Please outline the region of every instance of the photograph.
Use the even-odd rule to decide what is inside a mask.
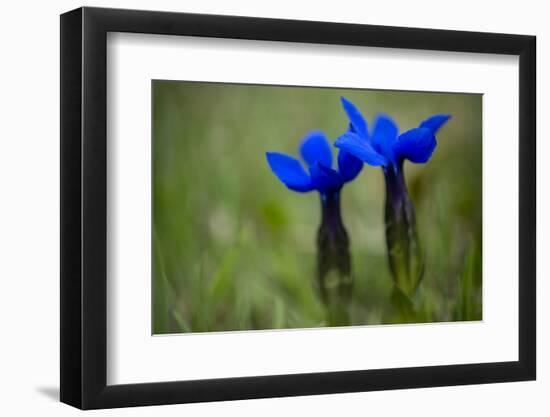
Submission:
[[[482,321],[482,94],[220,83],[173,80],[152,80],[152,334],[165,334],[472,321]]]

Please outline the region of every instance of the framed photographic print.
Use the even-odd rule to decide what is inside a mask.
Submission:
[[[61,15],[61,401],[85,409],[531,380],[536,376],[535,257],[536,238],[535,145],[535,37],[529,36],[146,11],[82,8]]]

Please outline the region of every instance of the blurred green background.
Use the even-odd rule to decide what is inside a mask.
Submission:
[[[340,96],[345,96],[359,107],[370,123],[377,112],[386,112],[393,117],[403,131],[418,125],[420,121],[435,113],[450,113],[453,118],[438,134],[438,146],[428,164],[405,163],[406,179],[416,210],[419,234],[426,256],[425,274],[414,302],[417,310],[414,322],[429,322],[481,319],[482,169],[482,95],[244,85],[163,81],[153,81],[153,334],[167,333],[313,327],[324,326],[324,308],[315,287],[316,273],[315,242],[320,214],[319,193],[300,194],[289,190],[271,173],[265,158],[265,151],[280,151],[297,156],[301,138],[312,129],[322,129],[332,141],[347,128],[348,120],[340,104]],[[390,301],[392,282],[386,259],[383,215],[384,203],[384,179],[380,168],[365,166],[357,179],[344,187],[342,194],[342,215],[351,240],[352,267],[355,284],[351,307],[351,320],[354,325],[396,323]]]

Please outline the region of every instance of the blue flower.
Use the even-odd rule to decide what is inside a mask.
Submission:
[[[414,207],[408,193],[403,170],[403,165],[405,158],[415,163],[427,163],[437,145],[435,134],[450,119],[450,115],[440,114],[432,116],[425,120],[417,127],[400,134],[397,126],[390,116],[383,114],[377,115],[373,129],[370,133],[366,120],[353,103],[342,97],[342,103],[350,121],[347,131],[336,140],[335,146],[370,165],[381,166],[384,174],[386,188],[385,221],[386,244],[389,264],[394,282],[394,293],[402,295],[401,299],[408,299],[414,295],[422,279],[424,268],[424,256],[417,230]]]
[[[307,166],[307,171],[298,159],[282,153],[267,151],[266,156],[271,169],[278,179],[290,189],[299,192],[308,192],[316,189],[320,194],[321,206],[320,224],[317,234],[317,280],[321,298],[326,307],[326,320],[328,325],[349,325],[349,304],[353,283],[351,271],[351,259],[349,249],[349,238],[341,214],[340,191],[345,183],[353,180],[360,173],[364,162],[345,151],[340,150],[338,156],[338,170],[332,168],[333,160],[332,149],[324,133],[317,131],[312,131],[304,137],[300,146],[300,153]]]
[[[348,130],[336,140],[335,146],[341,150],[348,152],[369,165],[380,166],[387,168],[391,166],[395,168],[399,167],[405,158],[415,163],[424,163],[429,160],[437,144],[435,135],[440,128],[450,119],[450,115],[444,114],[434,115],[425,120],[417,127],[399,134],[399,128],[389,115],[378,114],[374,124],[374,129],[370,133],[364,117],[352,102],[342,97],[342,103],[350,122]]]
[[[307,192],[316,190],[323,194],[339,191],[345,183],[353,180],[361,171],[363,164],[361,160],[342,150],[338,153],[338,170],[332,169],[332,161],[333,157],[330,144],[322,131],[312,131],[304,137],[300,146],[300,153],[308,168],[307,172],[299,160],[286,154],[275,152],[267,152],[266,157],[271,169],[278,179],[290,189],[299,192]]]

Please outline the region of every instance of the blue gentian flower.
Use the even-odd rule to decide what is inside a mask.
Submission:
[[[350,153],[370,165],[398,169],[403,160],[407,159],[415,163],[424,163],[429,160],[437,144],[435,135],[440,128],[450,119],[450,115],[444,114],[439,114],[432,116],[425,120],[417,127],[400,134],[398,126],[389,115],[381,114],[377,116],[372,133],[369,132],[366,120],[352,102],[342,97],[342,103],[350,121],[348,131],[336,140],[335,146]]]
[[[345,151],[369,165],[382,167],[386,185],[386,204],[385,208],[386,240],[390,267],[396,288],[407,297],[413,296],[420,282],[423,274],[424,258],[418,237],[414,209],[407,190],[403,169],[403,164],[406,159],[414,163],[426,163],[430,158],[437,144],[435,133],[451,118],[446,114],[438,114],[430,117],[422,122],[416,127],[399,134],[399,128],[390,116],[383,114],[377,115],[372,132],[369,131],[367,122],[361,113],[353,103],[342,97],[342,103],[349,120],[348,130],[336,140],[335,145],[341,151]]]
[[[317,265],[318,283],[321,296],[327,308],[327,325],[335,326],[349,324],[349,300],[351,296],[352,284],[351,266],[348,235],[343,223],[340,207],[340,196],[343,185],[357,177],[363,166],[363,162],[346,151],[340,150],[338,156],[338,170],[332,168],[332,149],[326,137],[321,131],[312,131],[304,138],[300,146],[300,153],[308,168],[307,172],[297,158],[278,152],[267,152],[266,157],[271,169],[278,179],[291,190],[303,193],[315,190],[319,192],[321,201],[321,223],[318,230],[317,241]]]
[[[333,157],[331,147],[324,133],[319,131],[312,131],[304,138],[300,146],[300,153],[308,168],[308,173],[303,167],[299,160],[286,154],[275,152],[267,152],[266,156],[272,171],[289,189],[299,192],[307,192],[316,190],[324,196],[340,190],[345,183],[351,181],[359,174],[363,165],[362,161],[356,158],[345,151],[340,151],[338,157],[338,170],[332,169],[332,161]]]

